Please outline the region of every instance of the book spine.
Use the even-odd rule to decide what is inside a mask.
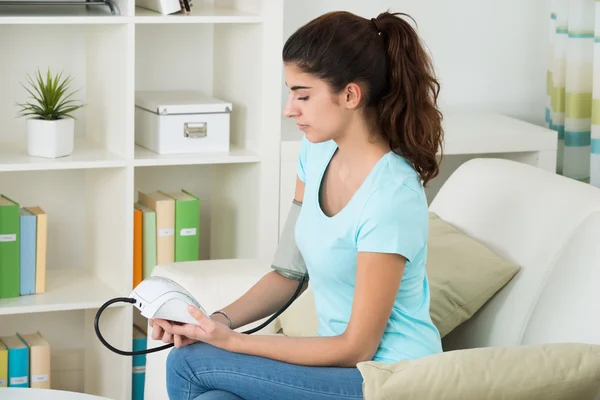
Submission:
[[[25,215],[20,215],[20,229],[21,233],[20,248],[20,295],[28,295],[35,294],[36,256],[36,216],[31,214]]]
[[[20,208],[18,204],[13,204],[0,206],[0,298],[14,298],[20,295],[20,231]]]

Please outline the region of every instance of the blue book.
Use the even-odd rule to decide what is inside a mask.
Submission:
[[[132,400],[144,400],[145,377],[146,355],[137,355],[132,357]],[[147,334],[142,329],[135,325],[133,327],[133,342],[132,347],[134,351],[147,350]]]
[[[26,295],[35,294],[36,266],[36,230],[37,220],[35,215],[25,208],[20,208],[20,231],[21,235],[20,246],[20,295]]]
[[[0,339],[8,349],[8,387],[16,387],[29,388],[29,348],[17,335],[2,337]]]

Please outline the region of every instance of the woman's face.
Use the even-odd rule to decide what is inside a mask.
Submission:
[[[299,128],[310,142],[315,143],[322,142],[338,138],[345,130],[350,120],[350,111],[346,106],[344,90],[338,95],[334,95],[326,82],[302,71],[292,64],[285,64],[284,71],[286,84],[290,91],[284,111],[284,116],[288,118],[294,118]]]

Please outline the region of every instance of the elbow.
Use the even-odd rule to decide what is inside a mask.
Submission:
[[[360,340],[344,337],[345,344],[343,353],[345,356],[342,363],[344,367],[355,367],[358,363],[372,360],[377,350],[377,344],[374,345],[364,340]]]

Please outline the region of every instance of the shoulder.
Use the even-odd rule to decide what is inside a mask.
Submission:
[[[369,196],[366,200],[358,221],[357,232],[357,243],[359,251],[395,252],[401,254],[411,262],[427,243],[429,227],[429,214],[426,196],[417,174],[412,167],[400,157],[393,155],[388,158],[377,175]]]

